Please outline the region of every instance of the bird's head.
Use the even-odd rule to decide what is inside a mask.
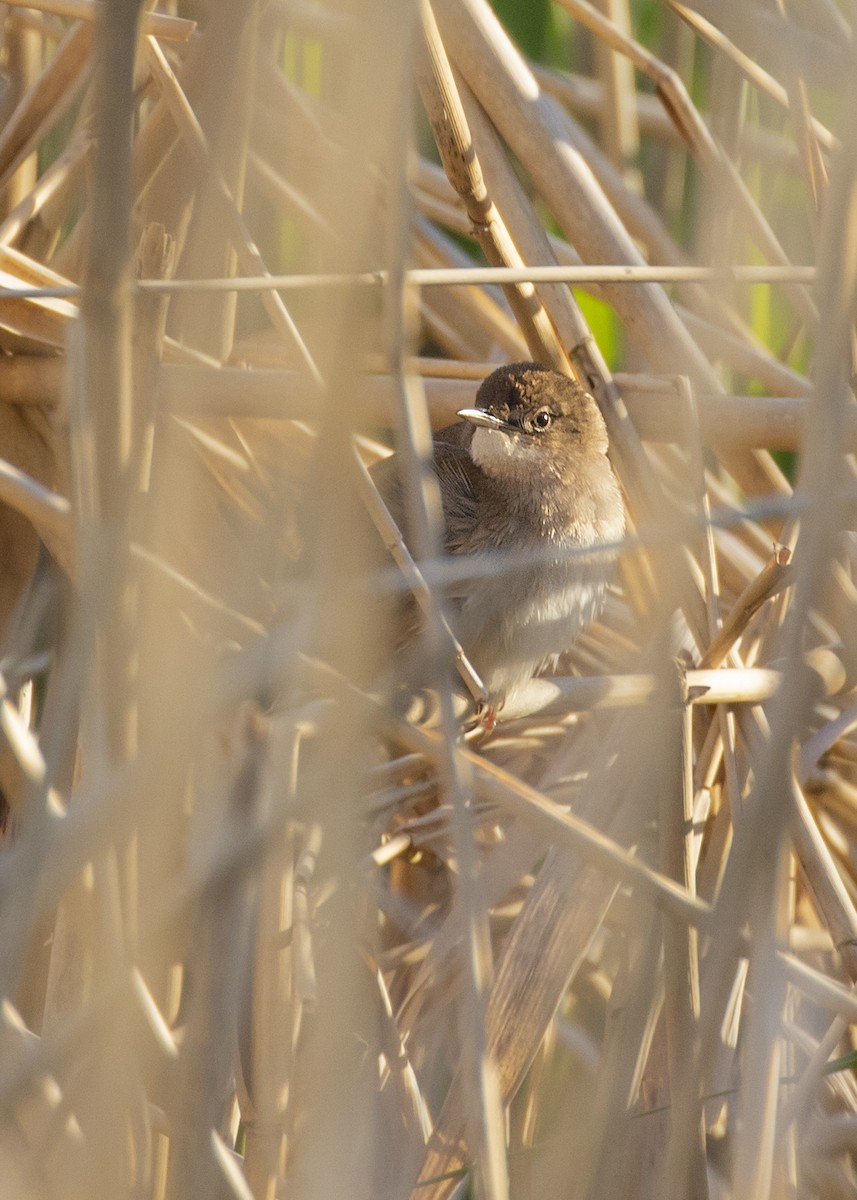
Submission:
[[[531,476],[545,473],[561,477],[573,463],[594,455],[603,456],[607,449],[607,433],[602,416],[592,396],[573,380],[534,362],[521,362],[499,368],[484,380],[476,395],[476,407],[461,409],[457,415],[474,426],[470,447],[471,458],[486,474],[498,478],[509,478],[520,473]]]

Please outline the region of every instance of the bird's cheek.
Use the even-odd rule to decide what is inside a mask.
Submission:
[[[504,431],[479,427],[474,430],[471,441],[471,456],[476,465],[488,472],[494,467],[506,463],[515,450],[512,438]]]

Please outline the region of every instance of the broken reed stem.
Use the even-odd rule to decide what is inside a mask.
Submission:
[[[700,660],[700,669],[716,668],[722,663],[732,645],[738,641],[749,622],[765,601],[789,585],[791,574],[790,567],[792,551],[786,546],[775,546],[772,556],[759,575],[747,585],[732,607],[721,629]]]

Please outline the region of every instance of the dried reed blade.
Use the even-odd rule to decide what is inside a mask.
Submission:
[[[0,187],[5,185],[19,165],[38,145],[74,102],[87,79],[89,53],[92,43],[91,25],[87,24],[76,24],[70,30],[40,77],[22,98],[0,134]]]

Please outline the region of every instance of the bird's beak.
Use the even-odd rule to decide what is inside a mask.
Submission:
[[[484,410],[473,408],[465,408],[457,412],[458,417],[468,421],[477,426],[504,431],[510,431],[513,427],[498,417]]]

